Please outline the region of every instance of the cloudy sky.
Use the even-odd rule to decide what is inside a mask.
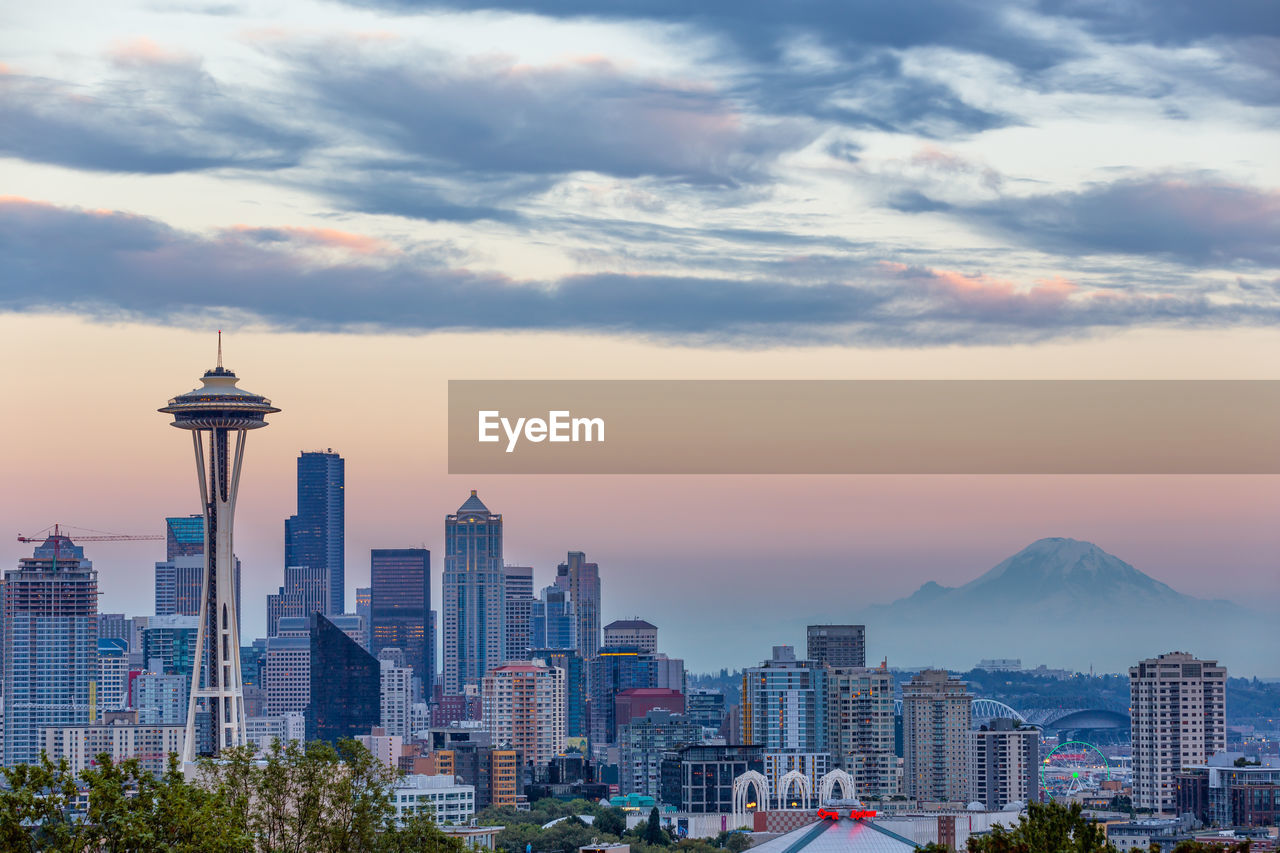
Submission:
[[[840,618],[838,606],[772,587],[793,566],[869,600],[892,600],[929,579],[958,584],[1044,534],[1090,539],[1186,592],[1279,604],[1274,523],[1280,484],[1269,478],[578,478],[479,480],[446,476],[442,409],[447,378],[917,378],[1280,378],[1280,14],[1270,2],[723,2],[498,0],[488,3],[129,0],[108,4],[66,0],[0,8],[0,345],[6,394],[0,514],[16,534],[59,521],[100,529],[158,532],[161,516],[195,508],[186,445],[152,410],[210,365],[212,329],[227,328],[228,363],[286,410],[251,446],[238,549],[253,572],[245,624],[262,620],[261,595],[277,584],[296,450],[332,446],[349,457],[349,580],[367,578],[367,548],[441,542],[442,518],[474,488],[508,518],[508,557],[549,575],[564,550],[582,548],[606,569],[606,616],[643,615],[662,625],[667,649],[700,667],[751,663],[814,616]],[[153,544],[97,546],[106,609],[149,610]],[[757,604],[776,633],[741,628],[725,601]],[[5,532],[4,565],[26,551]]]

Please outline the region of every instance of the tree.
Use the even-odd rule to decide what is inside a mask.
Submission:
[[[661,826],[658,808],[655,805],[651,810],[642,838],[644,842],[657,846],[666,846],[669,842],[669,838],[663,830]]]
[[[626,821],[625,814],[621,809],[613,808],[606,808],[596,815],[593,827],[600,832],[615,836],[621,837],[626,829]]]
[[[988,836],[970,836],[967,845],[968,853],[1117,853],[1116,848],[1106,841],[1103,830],[1083,817],[1081,804],[1073,803],[1069,808],[1057,803],[1042,804],[1031,802],[1025,815],[1020,816],[1018,824],[1010,829],[996,823]]]

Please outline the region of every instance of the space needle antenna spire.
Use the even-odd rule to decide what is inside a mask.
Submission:
[[[233,521],[248,431],[267,426],[265,415],[280,412],[267,398],[236,386],[240,379],[223,365],[219,329],[217,366],[203,373],[202,387],[170,399],[159,411],[173,416],[172,426],[190,431],[192,435],[204,525],[204,559],[196,643],[183,750],[183,762],[194,762],[197,753],[212,754],[247,743],[240,659],[240,634],[234,580]],[[197,737],[197,712],[209,720],[208,737]]]

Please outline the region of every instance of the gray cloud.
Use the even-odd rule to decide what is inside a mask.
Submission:
[[[1126,254],[1159,256],[1197,267],[1248,265],[1280,268],[1280,193],[1219,181],[1209,177],[1154,176],[1092,185],[1079,190],[999,199],[971,205],[952,205],[951,210],[966,221],[976,223],[1046,251],[1070,254]],[[922,202],[916,209],[928,209]]]
[[[426,168],[433,173],[555,175],[586,171],[626,178],[650,176],[703,185],[727,185],[760,179],[776,154],[806,143],[814,134],[795,123],[763,122],[744,112],[740,104],[695,81],[649,79],[628,74],[601,58],[537,67],[519,66],[505,59],[463,61],[423,55],[420,50],[393,58],[386,49],[375,55],[352,46],[332,45],[293,54],[296,83],[312,96],[313,108],[406,161],[405,168]]]
[[[149,44],[135,54],[124,51],[116,57],[116,75],[110,81],[88,89],[61,81],[0,70],[0,152],[28,160],[88,170],[161,174],[232,166],[259,169],[278,169],[296,164],[311,142],[309,135],[260,116],[260,109],[222,89],[195,61],[180,57],[148,55]]]
[[[713,343],[746,346],[816,343],[915,345],[1036,340],[1092,333],[1100,329],[1153,324],[1233,324],[1275,322],[1275,299],[1237,307],[1216,305],[1203,294],[1120,293],[1084,294],[1065,282],[1047,282],[1026,290],[1002,281],[923,268],[852,261],[820,283],[798,284],[779,276],[744,279],[604,273],[528,282],[451,267],[445,254],[406,253],[367,237],[312,229],[233,229],[209,238],[180,231],[153,220],[116,213],[88,212],[11,199],[0,206],[0,311],[72,311],[93,317],[198,325],[219,317],[234,317],[292,330],[394,331],[420,333],[444,330],[561,330],[654,337],[691,345]]]

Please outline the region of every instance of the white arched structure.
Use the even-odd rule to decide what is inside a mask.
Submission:
[[[820,794],[818,806],[825,805],[833,799],[834,790],[838,784],[841,790],[841,800],[851,800],[856,799],[855,780],[848,772],[842,769],[834,769],[823,776],[820,780]]]
[[[752,811],[767,809],[770,798],[770,788],[768,780],[763,774],[757,771],[749,771],[735,778],[733,786],[733,830],[745,826]],[[755,787],[754,809],[750,805],[749,791]]]
[[[798,770],[792,770],[783,775],[779,781],[777,795],[779,809],[784,810],[791,808],[788,803],[790,792],[793,787],[799,787],[799,794],[798,798],[799,804],[796,808],[803,810],[809,809],[813,798],[812,784],[808,776]]]

